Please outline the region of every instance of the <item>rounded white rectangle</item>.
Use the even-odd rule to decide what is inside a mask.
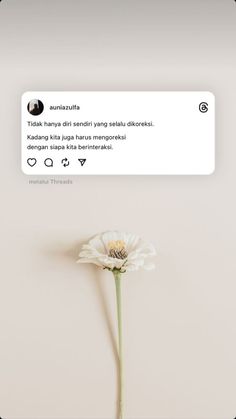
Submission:
[[[137,92],[25,92],[22,97],[22,171],[28,175],[205,175],[213,173],[215,166],[215,99],[213,94],[209,92]]]

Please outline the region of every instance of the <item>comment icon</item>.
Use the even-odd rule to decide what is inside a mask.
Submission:
[[[50,158],[46,158],[44,161],[44,165],[47,167],[53,167],[53,160]]]

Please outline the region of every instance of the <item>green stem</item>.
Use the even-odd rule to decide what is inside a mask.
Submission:
[[[113,272],[115,280],[116,290],[117,313],[118,327],[118,335],[119,357],[119,419],[123,419],[123,382],[124,382],[123,377],[123,357],[122,336],[122,315],[121,294],[121,275],[122,275],[120,271],[114,270]]]

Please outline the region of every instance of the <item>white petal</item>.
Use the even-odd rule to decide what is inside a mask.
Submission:
[[[136,271],[140,268],[139,267],[133,264],[129,265],[126,266],[126,271]]]
[[[78,262],[76,263],[89,263],[97,265],[95,266],[103,267],[103,265],[96,259],[80,259],[76,261]]]
[[[146,263],[143,265],[143,269],[148,270],[154,270],[155,268],[155,264],[153,263]]]
[[[89,245],[93,248],[96,249],[99,253],[104,254],[106,253],[106,249],[103,242],[101,238],[102,237],[98,235],[96,236],[89,241]]]
[[[127,234],[126,237],[126,248],[128,253],[129,253],[134,250],[135,250],[138,245],[138,244],[140,240],[140,239],[137,235],[131,234]]]

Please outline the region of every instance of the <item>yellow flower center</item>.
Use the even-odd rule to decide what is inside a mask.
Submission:
[[[114,241],[110,241],[108,244],[109,256],[114,258],[121,259],[126,259],[128,255],[127,251],[126,250],[126,245],[124,241],[122,240],[116,240]]]

